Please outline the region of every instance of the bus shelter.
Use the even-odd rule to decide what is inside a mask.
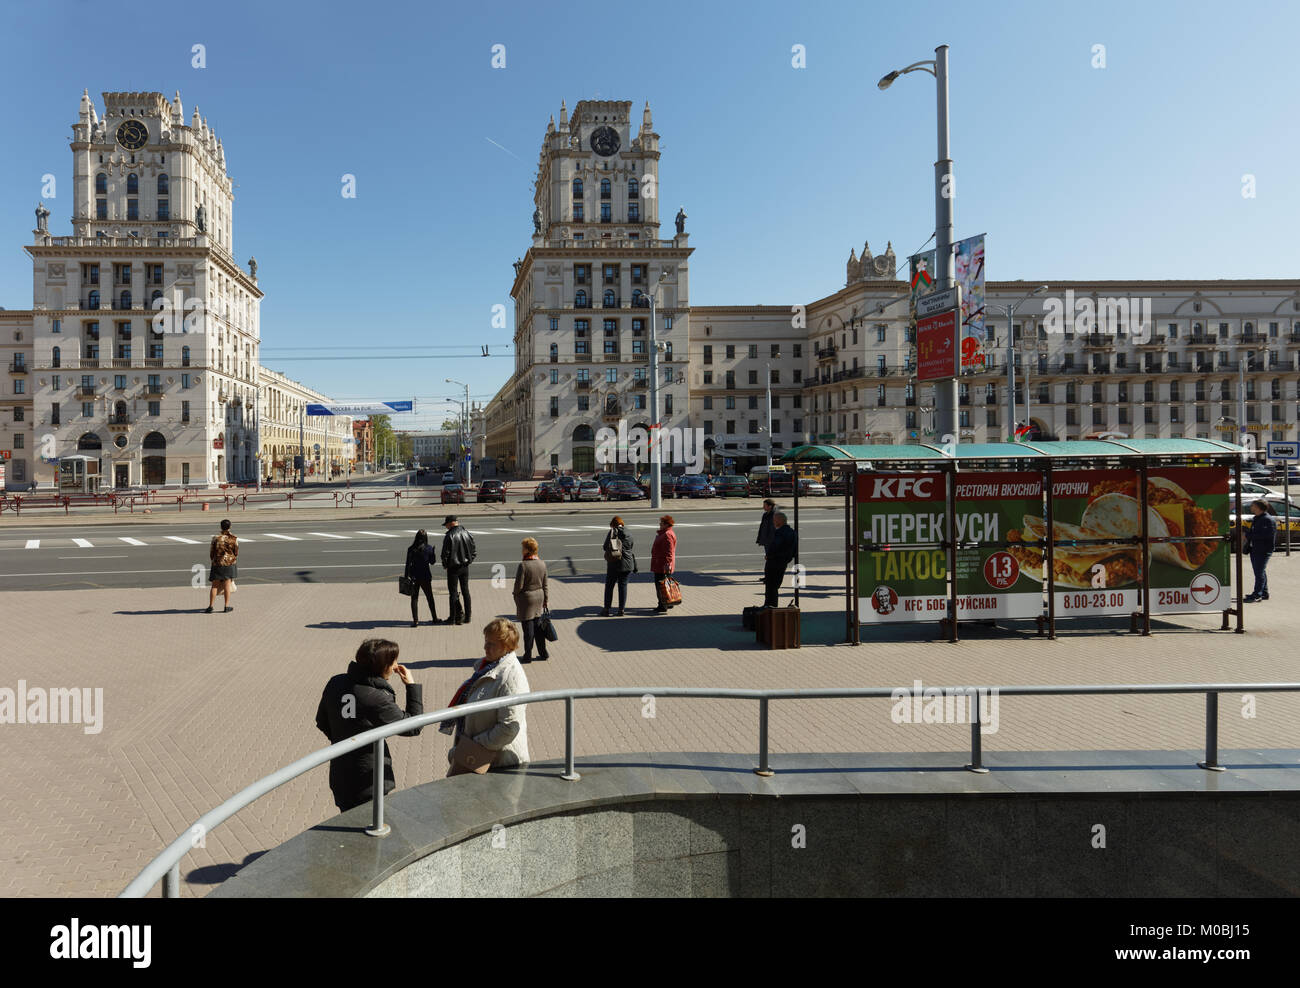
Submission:
[[[79,454],[60,457],[58,468],[59,483],[58,488],[61,493],[98,493],[100,488],[99,460],[94,457]]]
[[[960,621],[1036,620],[1040,634],[1055,638],[1058,621],[1084,617],[1129,616],[1131,630],[1150,635],[1152,614],[1222,612],[1224,631],[1235,614],[1237,633],[1243,632],[1241,539],[1233,540],[1228,495],[1235,489],[1235,515],[1242,518],[1241,447],[1212,440],[1154,439],[970,444],[946,447],[922,444],[862,446],[804,445],[781,458],[789,464],[822,463],[830,490],[844,493],[845,641],[860,643],[860,626],[938,620],[949,641],[957,641]],[[798,530],[799,484],[794,485],[793,521]]]

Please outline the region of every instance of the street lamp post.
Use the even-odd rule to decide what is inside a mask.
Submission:
[[[885,90],[901,75],[914,71],[927,71],[936,78],[937,102],[937,159],[935,163],[935,186],[936,290],[952,288],[952,243],[954,224],[954,210],[953,163],[950,157],[948,89],[948,46],[942,45],[935,49],[936,59],[920,61],[884,76],[878,83],[878,89]],[[955,378],[936,386],[936,426],[942,435],[951,435],[953,443],[960,440],[957,424],[957,382]]]
[[[767,445],[767,464],[770,478],[772,463],[772,445],[774,440],[772,410],[771,379],[771,363],[766,361],[766,403],[768,440]],[[780,357],[779,349],[776,357]]]
[[[465,397],[461,419],[461,437],[467,439],[470,431],[469,414],[469,398],[470,390],[468,385],[452,379],[446,379],[446,383],[451,383],[459,385],[465,389]],[[467,454],[464,469],[465,485],[470,487],[472,480],[472,454]],[[472,441],[466,443],[471,446]]]
[[[1010,435],[1014,436],[1016,418],[1014,352],[1014,337],[1013,322],[1015,309],[1030,298],[1040,296],[1049,290],[1049,285],[1041,285],[1009,305],[986,304],[986,308],[1003,312],[1007,320],[1006,356],[1007,360],[1007,427]],[[1026,421],[1028,418],[1028,372],[1026,368]]]
[[[650,372],[650,444],[649,451],[651,463],[651,508],[657,510],[662,507],[661,468],[661,457],[658,389],[659,385],[658,350],[656,319],[656,309],[658,293],[667,279],[667,272],[661,271],[656,285],[649,294],[650,322],[649,354]]]

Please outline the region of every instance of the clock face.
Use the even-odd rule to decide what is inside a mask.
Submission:
[[[135,151],[144,147],[148,139],[148,131],[142,123],[136,120],[127,120],[118,127],[116,134],[117,143],[127,150]]]
[[[601,126],[594,130],[590,139],[591,148],[596,154],[606,157],[613,155],[619,150],[620,144],[618,134],[614,129],[607,126]]]

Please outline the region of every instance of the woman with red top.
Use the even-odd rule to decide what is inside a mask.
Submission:
[[[662,585],[666,577],[674,572],[675,560],[676,536],[673,530],[674,520],[669,514],[660,518],[660,527],[653,543],[651,555],[651,569],[655,580],[658,605],[653,613],[659,614],[667,613],[666,597]]]

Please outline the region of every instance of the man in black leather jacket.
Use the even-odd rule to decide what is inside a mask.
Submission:
[[[773,512],[773,538],[767,549],[764,571],[765,595],[765,607],[778,607],[778,592],[787,567],[797,555],[797,535],[792,527],[788,525],[786,515],[781,512]]]
[[[471,600],[469,590],[469,567],[476,557],[476,548],[472,535],[459,525],[457,516],[450,515],[445,518],[444,525],[446,532],[441,550],[441,562],[447,572],[448,588],[450,598],[451,614],[450,620],[457,625],[468,623],[471,619]],[[463,611],[461,604],[461,593],[464,597]]]

